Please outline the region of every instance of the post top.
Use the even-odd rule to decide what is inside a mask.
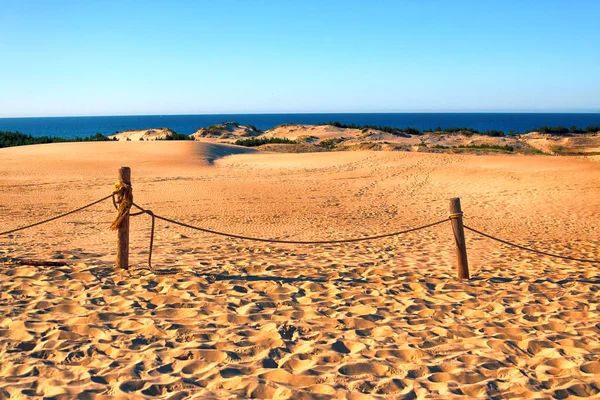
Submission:
[[[450,201],[450,209],[451,213],[460,213],[462,212],[460,198],[451,198]]]

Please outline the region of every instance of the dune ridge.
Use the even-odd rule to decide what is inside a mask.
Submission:
[[[172,136],[175,132],[170,129],[166,128],[152,128],[150,129],[132,130],[119,132],[115,134],[108,136],[111,139],[122,141],[141,140],[165,140],[168,136]]]
[[[447,132],[438,131],[414,133],[409,130],[405,132],[398,129],[393,132],[372,128],[351,128],[325,124],[319,125],[286,124],[275,127],[264,132],[253,126],[241,125],[235,122],[225,122],[196,130],[189,138],[200,142],[234,144],[240,140],[251,138],[258,139],[288,139],[297,143],[291,144],[276,144],[270,143],[257,146],[260,150],[274,152],[301,153],[333,150],[358,151],[364,150],[395,151],[469,153],[489,154],[500,153],[569,155],[596,157],[600,152],[600,132],[549,134],[534,132],[518,135],[494,136],[463,130]],[[151,140],[164,139],[176,133],[166,128],[128,131],[109,136],[112,140]]]

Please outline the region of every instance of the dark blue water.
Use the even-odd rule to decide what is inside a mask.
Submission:
[[[13,118],[0,118],[0,130],[17,131],[35,136],[80,137],[93,135],[98,132],[107,135],[125,130],[166,127],[183,134],[191,134],[199,128],[226,121],[235,121],[241,124],[251,124],[261,129],[265,130],[284,123],[314,124],[322,122],[337,121],[346,124],[386,125],[399,128],[414,127],[421,130],[438,127],[468,127],[482,131],[495,129],[504,131],[527,132],[542,126],[575,126],[582,128],[592,125],[600,125],[600,113],[341,113],[330,114],[249,114],[181,115],[67,117]]]

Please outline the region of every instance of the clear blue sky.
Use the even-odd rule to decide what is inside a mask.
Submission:
[[[293,112],[580,111],[600,112],[600,1],[259,1],[122,1],[0,0],[0,116],[100,115]]]

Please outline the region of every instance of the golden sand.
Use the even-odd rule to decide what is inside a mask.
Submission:
[[[145,269],[150,219],[144,215],[131,220],[131,271],[114,271],[115,233],[108,229],[116,212],[108,201],[63,220],[0,238],[0,397],[105,398],[307,398],[536,398],[597,397],[600,390],[600,312],[599,308],[600,266],[530,254],[466,233],[473,279],[459,282],[455,277],[455,252],[450,223],[398,237],[343,245],[283,245],[233,240],[157,222],[154,267],[177,272],[159,276]],[[389,232],[427,223],[448,216],[448,198],[460,196],[468,226],[544,251],[600,259],[600,163],[584,159],[540,156],[472,156],[394,152],[363,152],[296,154],[265,154],[233,146],[192,142],[113,142],[41,145],[0,150],[0,231],[45,218],[103,197],[111,191],[119,165],[131,166],[135,201],[158,214],[211,229],[263,237],[306,240],[344,238]],[[67,261],[64,267],[13,266],[8,262],[12,257]]]

